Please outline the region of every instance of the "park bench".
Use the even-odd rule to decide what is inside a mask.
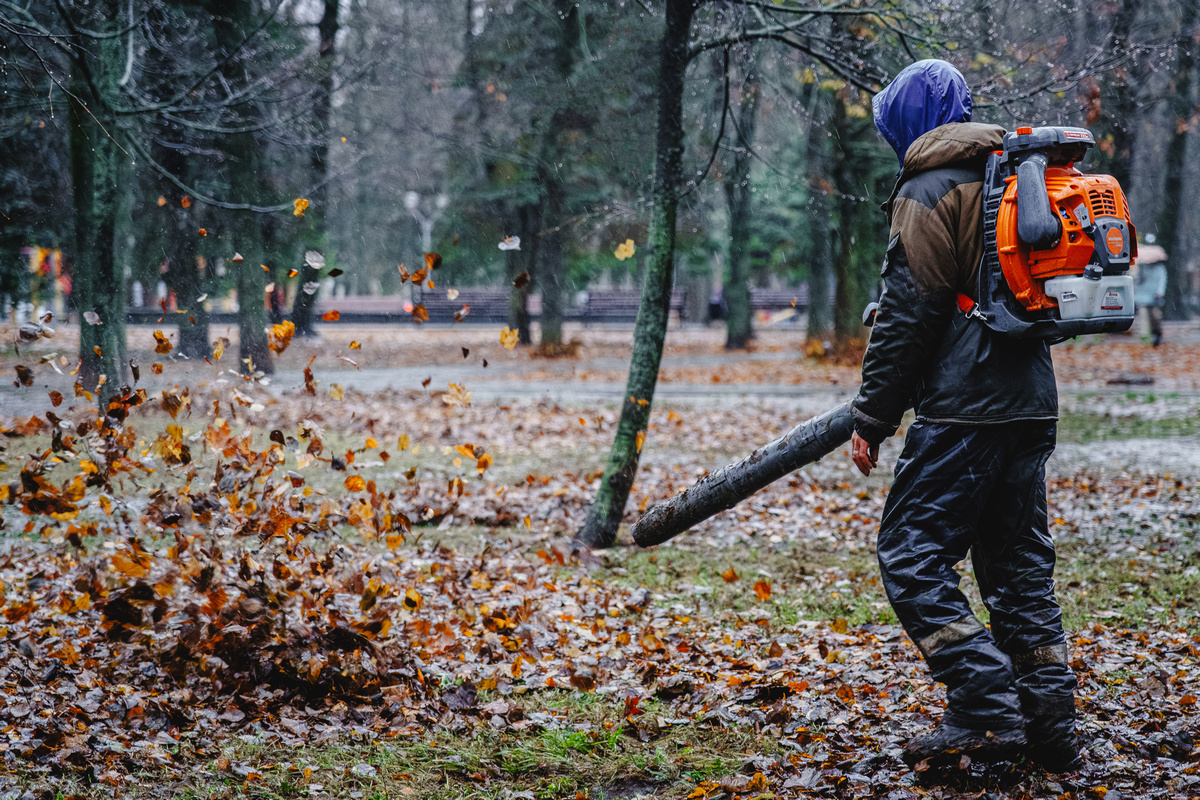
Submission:
[[[626,290],[589,290],[586,301],[580,310],[579,319],[585,324],[596,322],[635,322],[641,300],[639,292]],[[678,290],[671,293],[670,310],[677,313],[682,313],[685,301],[685,292]]]

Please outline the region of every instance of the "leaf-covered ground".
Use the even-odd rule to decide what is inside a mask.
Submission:
[[[897,759],[901,745],[941,716],[942,697],[888,608],[874,565],[873,538],[887,486],[886,474],[863,481],[839,452],[655,551],[572,552],[569,537],[586,512],[616,421],[615,405],[528,398],[479,401],[469,384],[363,393],[348,374],[313,366],[318,392],[242,382],[227,373],[229,354],[212,366],[182,365],[159,355],[168,384],[143,397],[133,393],[101,419],[73,389],[74,378],[38,367],[40,384],[7,393],[36,411],[4,419],[4,484],[0,486],[0,797],[841,797],[1200,797],[1200,554],[1195,544],[1200,508],[1192,395],[1094,392],[1087,378],[1066,387],[1062,444],[1050,468],[1051,527],[1060,543],[1059,587],[1078,677],[1088,767],[1076,777],[1044,777],[1025,765],[916,776]],[[821,400],[715,396],[657,407],[626,519],[824,407]],[[1120,342],[1067,349],[1059,367],[1092,358],[1097,376],[1116,360],[1163,359],[1166,352]],[[444,369],[486,345],[467,337],[448,349],[450,331],[430,332],[425,363]],[[813,364],[768,341],[764,370],[786,364],[819,382],[842,368]],[[570,364],[530,360],[497,344],[494,361],[569,376]],[[693,332],[677,357],[713,357],[721,345],[716,332]],[[601,331],[581,358],[621,357],[620,332]],[[368,358],[384,345],[363,340],[351,357]]]

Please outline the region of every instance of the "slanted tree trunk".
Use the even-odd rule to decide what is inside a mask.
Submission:
[[[339,28],[338,16],[339,0],[323,0],[323,15],[318,25],[319,45],[318,58],[319,88],[314,98],[313,113],[313,144],[311,150],[311,168],[314,187],[311,192],[310,205],[306,213],[308,248],[325,252],[328,192],[325,185],[328,176],[329,120],[332,105],[333,75],[336,36]],[[320,270],[309,266],[307,259],[300,269],[299,284],[293,300],[292,318],[297,336],[315,336],[314,311],[317,293],[304,291],[304,287],[319,281]]]
[[[738,143],[731,168],[723,181],[730,219],[728,273],[723,295],[727,310],[727,329],[726,350],[744,349],[754,337],[750,287],[751,259],[750,247],[752,203],[750,176],[760,90],[760,80],[752,46],[748,47],[744,63],[746,71],[738,111]]]
[[[115,258],[116,217],[122,177],[127,174],[118,138],[122,134],[115,124],[102,125],[98,118],[104,117],[105,102],[92,91],[115,92],[122,64],[120,39],[109,37],[93,43],[93,55],[81,55],[93,79],[89,83],[82,75],[82,64],[74,65],[69,103],[69,141],[75,210],[75,251],[73,292],[80,317],[80,361],[79,380],[85,390],[97,392],[102,409],[123,381],[124,319],[125,308],[123,270],[118,269]],[[121,20],[119,2],[104,0],[103,19]],[[90,325],[83,317],[88,312],[95,312],[102,324]]]
[[[1184,319],[1187,315],[1183,287],[1186,277],[1186,260],[1182,258],[1184,241],[1180,233],[1184,189],[1183,179],[1186,166],[1185,159],[1194,110],[1192,99],[1192,79],[1195,66],[1195,34],[1200,15],[1200,0],[1181,0],[1181,26],[1177,40],[1175,71],[1172,90],[1167,96],[1167,122],[1172,131],[1164,164],[1165,178],[1162,209],[1159,219],[1159,234],[1168,254],[1166,300],[1164,316],[1170,319]]]
[[[589,547],[612,547],[633,484],[650,415],[666,332],[673,276],[676,214],[682,177],[683,130],[682,123],[682,103],[690,25],[694,10],[693,0],[665,0],[665,25],[660,53],[654,199],[649,232],[649,254],[634,335],[633,354],[620,417],[608,463],[583,528],[577,534],[577,541]]]

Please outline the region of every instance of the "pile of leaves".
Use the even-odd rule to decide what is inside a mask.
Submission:
[[[500,731],[521,737],[580,725],[544,698],[565,693],[615,698],[621,708],[604,726],[629,741],[652,746],[681,733],[736,727],[774,744],[770,753],[744,757],[737,774],[720,779],[697,776],[681,792],[699,798],[763,795],[874,797],[954,796],[955,788],[930,790],[896,758],[902,744],[940,717],[943,699],[902,630],[886,623],[792,619],[786,609],[803,592],[856,596],[880,588],[872,575],[841,571],[752,574],[754,558],[736,547],[786,548],[798,544],[847,553],[870,551],[885,486],[851,481],[849,460],[836,457],[776,485],[661,551],[664,580],[638,586],[618,559],[571,551],[568,537],[582,519],[617,415],[612,408],[563,408],[552,403],[474,404],[467,388],[369,396],[330,386],[331,402],[303,391],[279,398],[248,381],[217,381],[203,389],[124,390],[98,415],[80,386],[76,406],[50,394],[51,410],[3,422],[8,483],[0,486],[0,521],[10,533],[0,554],[0,752],[8,771],[26,776],[75,776],[122,793],[146,774],[174,774],[222,760],[231,737],[284,746],[332,744],[351,737],[399,745],[450,733],[465,740]],[[1102,796],[1109,789],[1134,796],[1189,797],[1200,791],[1197,742],[1200,636],[1165,606],[1158,620],[1134,627],[1114,613],[1071,637],[1090,767],[1072,783],[1048,782],[1022,765],[997,775],[970,766],[956,779],[1022,796]],[[1055,531],[1118,556],[1124,548],[1150,548],[1130,592],[1151,586],[1155,570],[1193,556],[1197,494],[1175,477],[1058,475],[1050,488]],[[792,425],[801,414],[749,403],[734,416],[722,407],[669,411],[653,424],[629,516]],[[723,602],[712,587],[671,580],[671,552],[724,552]],[[474,780],[503,779],[501,765],[484,766]],[[576,462],[577,471],[535,467]]]

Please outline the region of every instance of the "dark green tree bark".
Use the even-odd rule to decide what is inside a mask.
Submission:
[[[693,0],[666,0],[664,30],[661,46],[657,96],[656,163],[653,206],[649,232],[649,254],[635,330],[632,359],[620,417],[608,463],[583,528],[577,534],[578,542],[590,547],[612,547],[633,484],[649,419],[666,333],[674,267],[675,223],[682,177],[683,134],[682,105],[689,33],[694,10]]]
[[[531,204],[517,204],[512,216],[516,221],[516,235],[521,241],[520,249],[507,251],[506,267],[511,289],[508,327],[518,331],[518,344],[527,345],[532,344],[531,321],[528,300],[536,279],[536,269],[540,239],[537,235],[537,223],[540,219],[537,207]]]
[[[311,168],[314,187],[309,198],[311,203],[306,213],[308,248],[324,252],[326,240],[326,222],[329,211],[327,204],[329,194],[325,185],[328,177],[329,121],[332,105],[335,44],[339,26],[338,18],[339,0],[323,0],[323,15],[317,27],[319,40],[318,69],[319,88],[314,98],[313,113],[313,143],[311,149]],[[311,336],[315,334],[314,321],[316,291],[308,292],[319,279],[320,271],[306,262],[301,268],[293,304],[292,317],[297,336]]]
[[[258,214],[250,209],[231,212],[231,244],[244,260],[230,264],[235,273],[238,305],[239,353],[240,369],[248,375],[257,371],[272,375],[274,367],[267,338],[264,293],[268,277],[262,266],[267,260]],[[221,143],[226,156],[226,172],[231,202],[254,205],[261,199],[264,165],[264,144],[253,131],[245,130],[223,134]],[[246,82],[247,70],[246,62],[251,54],[240,49],[246,35],[255,25],[255,5],[248,3],[230,3],[212,0],[215,37],[222,54],[227,57],[222,69],[236,86]],[[254,109],[247,109],[246,117],[257,118]]]
[[[737,143],[731,167],[725,176],[723,187],[730,219],[727,275],[723,296],[727,312],[727,334],[725,350],[744,349],[754,337],[750,287],[751,269],[750,242],[753,192],[750,177],[760,91],[760,79],[753,46],[748,46],[743,63],[745,74],[737,115]]]
[[[164,181],[162,186],[163,196],[173,198],[164,209],[168,216],[168,270],[165,281],[175,293],[178,308],[188,312],[175,315],[178,321],[178,352],[188,358],[201,359],[210,356],[209,331],[209,315],[198,298],[204,293],[204,275],[198,263],[198,234],[200,209],[194,203],[185,209],[174,185]],[[159,162],[172,173],[190,183],[192,178],[186,158],[174,147],[161,148]]]
[[[542,210],[539,251],[541,256],[538,272],[542,300],[540,345],[549,352],[562,344],[566,258],[566,233],[563,229],[566,216],[567,184],[567,168],[570,158],[567,142],[572,127],[569,123],[572,109],[560,103],[559,107],[554,108],[542,133],[542,146],[536,173],[536,179],[542,199]],[[575,0],[554,0],[550,18],[553,29],[554,51],[548,78],[555,85],[561,86],[565,96],[579,55],[581,23],[579,7]]]
[[[1186,150],[1195,112],[1192,99],[1192,82],[1195,65],[1196,30],[1200,15],[1200,0],[1181,0],[1181,26],[1176,42],[1176,56],[1173,84],[1167,98],[1167,123],[1172,130],[1167,150],[1164,168],[1165,178],[1162,207],[1158,225],[1160,239],[1168,254],[1167,269],[1168,274],[1164,315],[1170,319],[1186,319],[1187,311],[1184,301],[1183,285],[1186,278],[1186,260],[1183,256],[1185,243],[1180,233],[1182,214]]]
[[[69,134],[75,213],[75,251],[73,293],[80,316],[80,381],[84,389],[98,392],[102,409],[123,381],[124,321],[124,276],[115,259],[118,193],[127,174],[128,157],[118,138],[122,134],[107,112],[107,104],[115,94],[123,62],[120,38],[104,37],[93,41],[88,51],[81,50],[72,70],[72,95],[69,101]],[[121,18],[118,0],[104,0],[100,18],[115,24]],[[92,325],[82,319],[88,311],[99,316],[100,324]]]
[[[537,245],[540,257],[538,280],[542,301],[540,324],[540,347],[549,355],[553,355],[555,348],[561,345],[563,340],[564,296],[563,280],[566,268],[566,234],[562,227],[567,189],[561,177],[558,170],[548,165],[541,170],[545,173],[541,180],[544,194],[541,232],[535,237],[541,240]],[[550,137],[557,138],[553,132]]]
[[[836,195],[838,245],[834,270],[836,278],[833,320],[835,344],[840,350],[853,341],[865,338],[861,316],[877,276],[874,241],[885,234],[882,215],[870,200],[877,167],[869,152],[875,143],[866,137],[871,134],[870,121],[850,116],[845,96],[837,98],[833,116],[834,141],[833,148],[833,185]]]

